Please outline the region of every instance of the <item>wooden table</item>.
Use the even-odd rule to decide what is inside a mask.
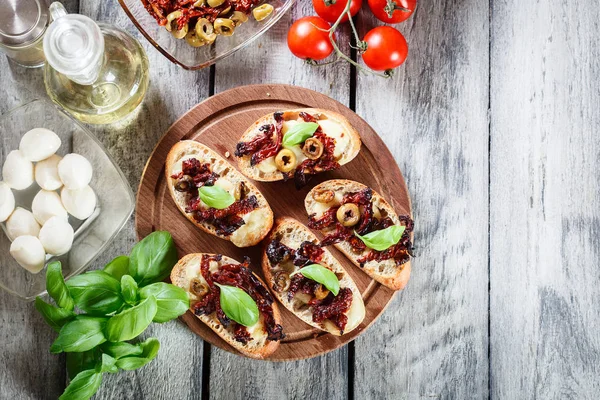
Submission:
[[[316,69],[305,65],[288,52],[284,38],[291,19],[312,13],[310,2],[304,0],[253,45],[209,69],[190,73],[171,64],[140,37],[115,0],[69,2],[68,9],[125,28],[141,40],[151,61],[151,88],[137,117],[123,125],[90,127],[120,163],[132,186],[136,188],[145,162],[158,138],[178,116],[208,96],[239,85],[270,82],[290,83],[320,91],[352,107],[377,130],[394,154],[408,182],[414,206],[417,252],[411,281],[376,324],[353,344],[320,358],[292,363],[268,363],[248,360],[205,345],[179,321],[151,327],[150,334],[160,339],[162,348],[156,361],[139,371],[107,376],[96,399],[397,399],[410,398],[597,399],[600,394],[600,70],[600,8],[590,0],[421,1],[414,16],[399,27],[410,44],[410,58],[391,81],[358,74],[343,64]],[[29,399],[56,398],[66,386],[64,357],[49,354],[48,348],[55,335],[30,305],[0,293],[0,398]],[[1,59],[0,64],[1,112],[20,102],[25,93],[14,81],[40,93],[43,86],[38,71],[25,71]],[[130,250],[135,241],[132,220],[97,265]],[[373,22],[366,11],[357,19],[362,31]]]

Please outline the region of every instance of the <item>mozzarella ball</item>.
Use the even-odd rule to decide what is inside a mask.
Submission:
[[[82,189],[76,190],[71,190],[64,187],[61,192],[61,197],[63,205],[69,214],[80,220],[84,220],[90,217],[93,213],[96,207],[97,198],[95,193],[90,186],[87,186]]]
[[[8,237],[12,241],[21,236],[38,236],[40,231],[40,226],[32,213],[24,208],[18,207],[15,210],[6,222],[6,228]]]
[[[14,195],[9,185],[3,182],[0,182],[0,222],[4,222],[8,219],[15,209],[15,200]]]
[[[22,190],[26,189],[33,184],[34,178],[34,168],[33,163],[24,158],[22,154],[19,150],[13,150],[7,155],[2,171],[4,182],[8,184],[13,189],[18,190]]]
[[[25,269],[33,273],[37,273],[44,268],[46,257],[45,251],[41,242],[36,236],[20,236],[12,242],[10,249],[10,253],[15,260]]]
[[[47,253],[56,256],[62,255],[68,252],[72,246],[74,238],[74,231],[71,225],[63,218],[56,216],[49,219],[42,227],[39,234],[39,238],[46,252]]]
[[[36,128],[27,132],[21,139],[19,149],[27,160],[33,162],[37,162],[45,159],[55,154],[61,145],[61,141],[57,134],[45,128]]]
[[[68,154],[58,163],[58,171],[60,178],[65,186],[66,187],[73,190],[82,189],[90,183],[92,176],[92,165],[86,158],[78,154]]]
[[[53,155],[48,158],[35,164],[35,179],[37,183],[42,189],[51,191],[56,190],[63,186],[63,184],[58,173],[58,164],[63,158],[57,155]]]
[[[47,222],[47,220],[54,216],[58,216],[67,219],[68,215],[57,192],[42,190],[33,198],[32,211],[35,218],[42,226]]]

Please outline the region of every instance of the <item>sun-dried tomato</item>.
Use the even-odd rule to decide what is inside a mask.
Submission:
[[[319,126],[313,137],[319,140],[324,146],[323,154],[317,160],[308,159],[304,160],[297,168],[294,174],[295,185],[297,189],[304,187],[312,175],[326,171],[334,170],[340,167],[339,163],[335,159],[334,153],[335,149],[335,139],[324,134]]]
[[[317,122],[317,118],[306,112],[303,111],[299,113],[299,116],[306,122]]]
[[[211,7],[204,5],[198,6],[194,6],[195,0],[142,0],[142,4],[151,16],[155,18],[159,25],[164,26],[167,24],[167,16],[174,11],[181,11],[182,15],[176,21],[178,29],[182,29],[184,25],[188,24],[190,31],[196,23],[199,18],[206,18],[213,23],[217,16],[230,7],[234,11],[240,11],[246,14],[249,14],[250,9],[257,4],[259,0],[237,0],[227,1],[216,7]]]
[[[253,339],[247,330],[245,326],[237,324],[237,325],[234,330],[234,339],[239,342],[245,345]]]
[[[213,256],[203,255],[201,261],[201,273],[209,286],[210,292],[192,307],[196,315],[209,315],[216,311],[216,316],[222,325],[226,327],[233,325],[235,339],[246,344],[251,338],[244,327],[232,321],[225,315],[220,306],[219,289],[214,283],[237,287],[249,294],[256,303],[261,314],[269,340],[279,341],[285,337],[282,326],[275,322],[272,305],[274,300],[269,291],[265,288],[251,271],[249,267],[250,260],[246,257],[242,264],[222,264],[219,269],[213,273],[210,272],[210,262],[222,260],[222,255]]]
[[[241,216],[246,214],[258,208],[258,200],[254,194],[244,199],[237,201],[225,209],[218,209],[212,208],[204,209],[200,207],[199,202],[195,203],[197,208],[192,209],[191,202],[188,208],[194,211],[193,217],[196,221],[209,223],[215,227],[217,234],[226,236],[230,235],[246,223]]]
[[[260,126],[259,131],[263,133],[261,133],[252,140],[248,142],[238,142],[236,146],[235,156],[240,157],[254,153],[261,149],[268,144],[272,139],[274,131],[274,125],[270,124]]]
[[[340,289],[337,296],[334,296],[331,292],[320,304],[313,306],[313,321],[318,323],[328,319],[335,323],[338,323],[342,326],[337,326],[343,334],[347,319],[340,319],[339,316],[345,314],[350,308],[352,300],[352,291],[348,287]]]
[[[272,264],[278,264],[288,260],[294,254],[294,250],[283,244],[277,240],[272,240],[268,245],[266,251],[267,256],[269,260]]]
[[[305,241],[301,243],[299,249],[295,251],[293,264],[297,266],[305,266],[312,263],[318,263],[321,261],[324,251],[320,246],[309,241]]]
[[[339,206],[335,206],[337,207],[332,207],[325,211],[322,216],[318,219],[315,218],[316,214],[309,215],[309,220],[308,225],[311,229],[322,230],[331,226],[336,223],[337,219],[336,214]]]

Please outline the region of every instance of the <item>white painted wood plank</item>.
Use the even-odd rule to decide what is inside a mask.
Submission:
[[[600,393],[600,290],[600,240],[600,177],[598,160],[600,153],[600,109],[597,102],[600,96],[599,11],[596,2],[574,1],[566,3],[546,0],[527,2],[506,0],[494,2],[492,11],[491,128],[491,228],[490,256],[491,264],[491,347],[492,395],[497,398],[544,399],[596,399]]]
[[[469,0],[458,2],[438,0],[418,3],[417,11],[408,21],[397,26],[409,42],[409,57],[393,79],[386,81],[377,77],[360,75],[357,82],[356,111],[373,126],[390,148],[406,178],[413,203],[415,223],[415,242],[417,258],[413,259],[411,280],[371,329],[356,341],[356,366],[354,386],[355,399],[452,398],[486,398],[488,394],[488,303],[488,191],[488,2]],[[361,20],[361,30],[365,32],[376,24],[365,12]]]
[[[126,30],[139,40],[147,52],[150,64],[150,88],[138,113],[125,121],[103,126],[89,126],[114,157],[136,192],[146,162],[155,145],[173,122],[193,106],[208,96],[209,70],[194,72],[186,71],[174,65],[148,43],[134,27],[119,5],[117,0],[106,0],[101,2],[82,2],[80,12],[96,20],[113,24]],[[156,361],[139,370],[106,376],[96,399],[140,399],[144,398],[161,399],[191,399],[200,397],[201,387],[203,342],[178,320],[163,324],[154,324],[145,332],[145,337],[156,336],[162,345]],[[96,266],[100,267],[117,255],[128,254],[137,239],[134,231],[133,216],[109,250],[98,261]]]
[[[272,400],[287,399],[343,399],[348,397],[347,368],[348,355],[347,347],[314,359],[295,362],[277,363],[249,360],[213,347],[211,347],[209,393],[211,399],[265,399]],[[350,97],[350,88],[349,84],[350,68],[344,64],[316,68],[307,65],[301,60],[295,58],[288,50],[286,41],[287,31],[293,20],[314,13],[310,2],[297,3],[293,11],[285,16],[268,32],[256,41],[250,48],[241,51],[216,65],[215,88],[216,93],[242,85],[264,83],[286,83],[306,87],[326,94],[347,105]],[[348,42],[342,42],[345,47]]]

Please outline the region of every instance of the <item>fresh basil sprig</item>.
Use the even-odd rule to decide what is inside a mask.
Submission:
[[[324,286],[336,296],[339,292],[340,287],[338,278],[333,271],[318,264],[310,264],[290,274],[290,277],[297,274],[300,274],[307,278],[319,283]]]
[[[211,186],[202,186],[199,190],[199,199],[203,202],[208,206],[212,208],[219,209],[224,209],[230,206],[235,202],[235,198],[228,192],[218,186],[215,185]]]
[[[34,305],[49,325],[60,334],[50,348],[53,353],[66,352],[67,370],[71,381],[60,399],[89,399],[99,388],[104,373],[115,373],[119,370],[132,370],[142,367],[157,356],[160,346],[157,338],[150,338],[143,342],[133,343],[125,342],[139,336],[152,321],[165,322],[186,312],[189,307],[189,299],[184,290],[161,281],[168,275],[177,261],[177,252],[171,236],[168,232],[153,232],[135,246],[130,257],[121,255],[112,261],[101,271],[92,271],[64,281],[60,263],[51,263],[47,270],[47,290],[57,306],[48,303],[37,297]],[[73,306],[87,313],[76,315]]]
[[[318,128],[320,124],[313,122],[300,122],[293,125],[285,134],[282,142],[283,146],[289,147],[300,144],[307,140],[308,138],[312,137]]]
[[[394,225],[384,229],[375,231],[374,231],[362,236],[355,232],[355,235],[363,241],[366,246],[377,251],[383,251],[398,243],[400,240],[405,230],[405,226],[399,225]]]
[[[258,322],[259,316],[259,311],[257,305],[250,295],[240,288],[215,283],[220,289],[220,304],[226,316],[232,320],[244,326],[249,327],[254,325]]]

